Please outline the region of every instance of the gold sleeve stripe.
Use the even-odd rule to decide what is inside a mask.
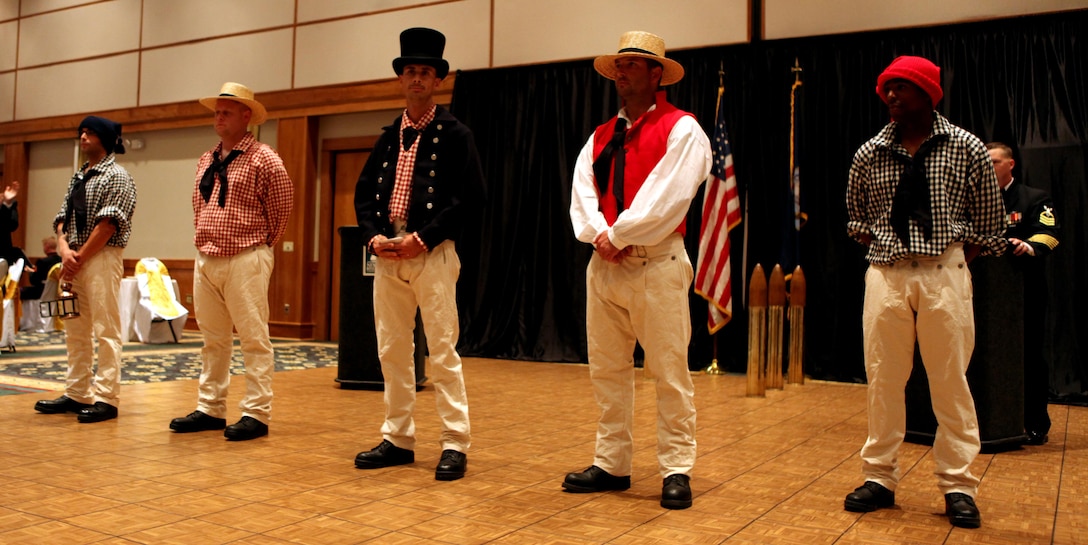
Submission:
[[[1034,242],[1043,244],[1047,246],[1052,250],[1058,246],[1059,242],[1056,238],[1045,234],[1037,234],[1032,236],[1027,240],[1030,242]]]

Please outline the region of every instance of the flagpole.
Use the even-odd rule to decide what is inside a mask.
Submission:
[[[718,364],[716,339],[717,331],[710,333],[712,349],[712,363],[704,370],[705,374],[712,375],[723,375],[727,373],[720,368]],[[722,63],[719,69],[719,83],[716,104],[715,120],[718,116],[724,92],[724,67]],[[726,236],[729,236],[727,231]]]

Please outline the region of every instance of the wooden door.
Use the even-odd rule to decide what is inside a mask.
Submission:
[[[370,150],[345,150],[333,153],[333,162],[331,175],[333,199],[332,232],[331,294],[329,324],[330,340],[338,340],[339,326],[340,291],[341,244],[338,227],[358,225],[354,208],[354,191],[359,174],[370,154]]]

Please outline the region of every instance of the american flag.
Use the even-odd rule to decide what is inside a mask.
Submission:
[[[740,205],[730,146],[724,118],[724,94],[720,89],[716,122],[712,145],[713,163],[711,174],[706,186],[700,236],[698,260],[698,270],[695,287],[696,293],[708,300],[708,329],[713,335],[732,318],[732,297],[729,231],[741,223]]]

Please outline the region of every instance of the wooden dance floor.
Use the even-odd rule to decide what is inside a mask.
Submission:
[[[433,387],[418,393],[416,463],[368,472],[353,468],[353,456],[378,444],[383,412],[382,393],[338,389],[335,366],[278,372],[274,381],[275,397],[270,436],[247,442],[226,442],[220,432],[173,434],[168,421],[195,409],[197,383],[191,378],[124,385],[119,420],[80,425],[73,415],[43,415],[33,411],[34,400],[55,397],[57,393],[0,395],[0,544],[350,544],[354,543],[511,544],[728,544],[1088,543],[1088,408],[1050,405],[1053,424],[1049,445],[978,457],[972,470],[982,478],[978,501],[984,524],[979,530],[954,529],[943,515],[943,499],[936,487],[931,449],[905,443],[900,454],[904,474],[894,508],[863,515],[843,511],[843,497],[861,483],[859,449],[866,437],[865,387],[818,381],[769,392],[765,398],[746,398],[744,376],[695,375],[698,411],[698,459],[691,484],[696,498],[691,509],[669,512],[658,505],[662,478],[657,474],[654,383],[637,372],[636,447],[632,489],[620,493],[572,494],[560,490],[564,474],[592,463],[596,413],[586,366],[465,358],[473,437],[466,478],[449,483],[433,480],[440,451]],[[241,376],[234,377],[228,422],[238,420],[237,403],[245,387]]]

